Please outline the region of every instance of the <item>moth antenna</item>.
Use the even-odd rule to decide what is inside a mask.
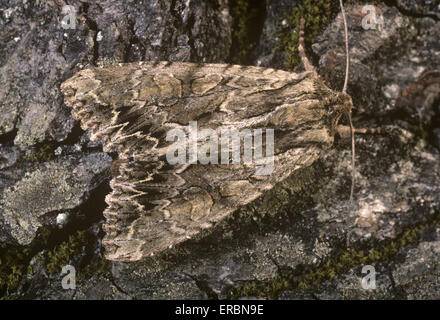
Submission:
[[[344,24],[345,38],[346,60],[346,64],[345,79],[343,88],[342,92],[346,92],[348,84],[349,72],[350,62],[349,47],[348,32],[348,28],[347,23],[343,1],[339,0]]]
[[[344,6],[342,0],[339,0],[340,4],[343,21],[344,25],[345,37],[346,61],[346,67],[344,84],[342,92],[346,94],[348,84],[350,65],[349,45],[348,34],[348,29]],[[351,110],[348,110],[347,113],[350,129],[351,139],[352,157],[351,161],[352,169],[352,176],[350,196],[350,204],[352,204],[353,200],[354,189],[355,181],[355,144],[354,129],[353,125],[352,120]]]
[[[350,127],[351,140],[352,156],[351,162],[352,166],[352,178],[350,196],[350,203],[352,203],[353,199],[354,190],[355,180],[355,146],[354,129],[352,121],[352,119],[351,110],[348,114],[349,123]]]
[[[318,78],[318,74],[313,66],[308,59],[307,55],[305,54],[304,45],[304,27],[305,21],[302,17],[300,20],[300,28],[299,33],[300,33],[298,50],[302,60],[302,62],[306,71],[313,72],[313,74]]]

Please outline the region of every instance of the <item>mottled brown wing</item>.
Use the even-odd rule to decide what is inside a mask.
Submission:
[[[91,140],[99,139],[103,144],[104,151],[117,154],[117,169],[110,183],[112,191],[106,198],[108,206],[104,213],[106,219],[104,243],[107,258],[111,260],[132,261],[160,252],[194,236],[205,228],[209,228],[244,205],[248,204],[298,169],[309,165],[317,159],[321,151],[332,145],[335,126],[341,114],[333,106],[336,94],[309,73],[297,74],[273,69],[220,64],[201,64],[160,62],[156,63],[142,62],[82,70],[61,85],[66,104],[72,107],[74,116],[81,121],[82,129],[91,131]],[[256,175],[256,164],[214,164],[170,165],[166,158],[166,149],[172,142],[166,142],[167,131],[180,128],[186,132],[190,121],[196,121],[199,129],[210,128],[219,133],[223,128],[250,129],[275,129],[274,171],[269,175]]]

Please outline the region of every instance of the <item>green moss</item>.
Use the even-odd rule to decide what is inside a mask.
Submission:
[[[1,255],[0,260],[0,288],[2,288],[2,291],[15,291],[18,286],[22,276],[24,274],[27,267],[25,260],[20,252],[8,251]]]
[[[8,297],[8,295],[12,295],[17,289],[24,275],[33,273],[33,268],[29,264],[31,259],[42,247],[46,245],[50,235],[50,231],[46,229],[40,232],[36,240],[30,245],[26,247],[24,246],[16,246],[1,250],[0,251],[0,298],[3,299]]]
[[[79,256],[87,251],[90,251],[90,247],[94,241],[94,236],[83,230],[84,231],[79,231],[69,237],[66,241],[62,242],[46,253],[46,269],[49,274],[59,274],[64,266],[71,263]],[[106,276],[110,276],[110,263],[102,257],[95,260],[92,256],[90,260],[86,262],[82,261],[76,266],[77,278],[80,281],[95,275],[102,274]]]
[[[48,144],[38,145],[40,146],[35,146],[31,152],[25,159],[26,161],[35,162],[45,162],[53,160],[55,147],[53,143],[46,143]]]
[[[51,250],[47,252],[46,259],[46,269],[49,274],[59,274],[64,266],[71,263],[77,257],[85,251],[87,246],[89,246],[94,240],[92,236],[86,231],[79,231],[72,235],[65,241],[59,244]],[[108,261],[103,258],[95,259],[89,263],[82,264],[78,266],[75,266],[77,270],[77,279],[80,281],[94,275],[103,274],[107,276],[110,276],[110,265]]]
[[[390,260],[398,253],[401,248],[418,242],[420,232],[432,226],[440,223],[440,212],[428,221],[409,227],[405,230],[395,239],[391,241],[385,241],[373,246],[367,253],[364,249],[354,249],[350,251],[344,251],[322,262],[319,266],[310,268],[300,274],[292,268],[288,271],[281,272],[271,280],[267,282],[250,281],[242,287],[235,288],[231,288],[229,292],[229,298],[234,299],[245,296],[257,296],[272,299],[278,298],[284,291],[297,289],[306,290],[311,289],[319,285],[324,281],[334,279],[337,275],[345,273],[356,266],[368,264],[373,264]]]
[[[230,57],[230,62],[238,64],[249,64],[251,53],[258,43],[260,33],[263,25],[264,20],[265,0],[230,0],[230,12],[233,19],[232,30],[232,43]]]
[[[70,236],[68,240],[61,243],[47,253],[47,259],[46,270],[51,274],[60,273],[62,269],[65,265],[69,264],[72,259],[76,256],[81,253],[83,247],[87,242],[86,231],[80,231],[75,234]]]
[[[419,125],[414,125],[412,126],[412,130],[415,134],[418,137],[422,140],[428,140],[429,136],[429,129],[425,128],[423,124],[421,123],[417,124]]]
[[[17,246],[11,248],[0,250],[0,298],[6,294],[10,294],[16,291],[18,287],[23,276],[27,274],[31,274],[33,272],[32,268],[29,264],[31,258],[33,254],[34,250],[30,247]]]
[[[95,236],[86,230],[80,230],[75,232],[63,241],[57,240],[52,230],[48,229],[44,230],[29,247],[16,247],[7,249],[0,252],[0,295],[1,299],[11,298],[17,290],[23,278],[27,274],[33,274],[33,268],[30,264],[30,260],[39,252],[45,249],[44,253],[39,257],[43,260],[47,274],[59,274],[64,266],[73,262],[77,272],[77,280],[80,281],[99,274],[110,277],[110,270],[111,264],[102,257],[96,258],[93,254],[94,250]]]
[[[299,25],[301,17],[305,19],[305,30],[304,39],[306,50],[315,42],[316,38],[323,30],[337,15],[340,11],[339,1],[317,0],[303,0],[299,5],[295,7],[282,18],[286,23],[277,31],[275,35],[278,39],[278,43],[275,49],[285,53],[285,67],[291,70],[301,62],[300,56],[298,51],[299,37]],[[363,1],[349,0],[343,2],[346,4],[358,3]]]

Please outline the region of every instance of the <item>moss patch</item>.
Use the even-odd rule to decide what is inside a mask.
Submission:
[[[307,49],[315,42],[317,36],[323,31],[326,26],[330,24],[340,11],[339,1],[317,0],[303,0],[299,5],[295,7],[282,18],[285,22],[281,28],[277,31],[275,35],[279,40],[275,50],[282,51],[285,55],[285,67],[290,70],[302,62],[298,51],[299,37],[299,25],[301,17],[305,19],[304,36],[306,51],[311,52]],[[343,2],[346,4],[363,3],[363,1],[355,0],[348,0]],[[308,54],[309,58],[312,55]]]
[[[28,267],[29,259],[29,252],[24,249],[23,251],[17,250],[10,250],[3,252],[0,256],[0,292],[4,294],[12,292],[16,290],[19,284],[22,277],[26,272]]]
[[[55,145],[51,143],[47,143],[45,144],[41,144],[34,147],[33,148],[31,152],[25,159],[27,161],[33,162],[37,163],[50,161],[54,159],[54,157]]]
[[[259,281],[250,281],[240,287],[231,288],[227,294],[228,298],[235,299],[245,296],[252,296],[265,297],[269,299],[277,299],[285,290],[304,289],[311,289],[315,288],[320,284],[325,281],[334,279],[338,275],[342,274],[359,265],[372,264],[387,261],[396,256],[400,249],[406,246],[417,243],[421,232],[432,226],[440,223],[440,211],[433,218],[426,222],[408,228],[399,235],[396,239],[379,243],[368,248],[355,248],[349,251],[344,250],[323,261],[319,266],[308,269],[303,266],[294,269],[287,267],[283,267],[273,279],[267,282]]]
[[[229,62],[237,64],[250,64],[251,60],[251,53],[258,43],[259,37],[260,36],[264,21],[265,7],[265,0],[230,0],[230,12],[233,19],[232,30],[232,43]]]
[[[59,274],[65,265],[69,264],[78,259],[78,256],[82,255],[93,254],[93,253],[89,245],[95,242],[95,236],[84,230],[77,232],[69,237],[66,241],[62,242],[46,253],[45,257],[46,265],[46,269],[49,274]],[[93,257],[80,260],[78,265],[73,264],[77,270],[77,279],[80,280],[87,278],[93,275],[101,274],[105,274],[109,275],[109,262],[103,258],[92,261]]]
[[[61,243],[51,250],[47,252],[45,257],[47,262],[46,267],[47,272],[50,274],[60,273],[63,267],[71,262],[71,260],[82,252],[83,248],[87,243],[88,238],[85,231],[79,231],[74,234],[69,236],[68,240]]]
[[[37,240],[27,247],[23,246],[16,246],[0,250],[0,297],[5,297],[13,293],[17,290],[23,276],[27,273],[32,273],[32,269],[29,264],[31,259],[38,251],[40,247],[45,245],[49,238],[49,232],[47,231],[40,233]]]
[[[96,236],[87,230],[80,230],[75,232],[60,242],[59,235],[55,230],[45,229],[30,246],[24,247],[22,246],[10,248],[6,250],[0,251],[0,299],[5,299],[12,298],[17,291],[25,275],[33,273],[33,269],[30,263],[31,259],[39,252],[45,249],[44,253],[38,257],[44,260],[45,269],[49,275],[55,275],[59,274],[64,266],[71,263],[76,268],[77,274],[77,280],[81,281],[95,275],[101,274],[110,278],[110,263],[102,257],[98,257],[94,254],[96,246]]]

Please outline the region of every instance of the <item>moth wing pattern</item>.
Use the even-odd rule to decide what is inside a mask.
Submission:
[[[176,62],[141,62],[82,70],[61,85],[66,104],[71,107],[74,117],[80,121],[82,129],[90,131],[91,140],[100,140],[105,152],[116,154],[115,168],[110,184],[112,191],[106,198],[105,218],[103,243],[107,260],[135,261],[160,252],[196,235],[202,230],[220,221],[241,207],[250,203],[300,168],[310,165],[319,157],[321,151],[331,146],[336,125],[341,114],[333,108],[335,93],[310,73],[293,73],[268,68],[222,64],[203,64]],[[172,142],[166,141],[167,132],[172,129],[181,129],[187,132],[190,121],[197,121],[198,131],[208,127],[219,134],[224,129],[251,130],[273,128],[275,133],[274,168],[270,175],[256,175],[256,164],[187,164],[169,165],[165,152]]]

